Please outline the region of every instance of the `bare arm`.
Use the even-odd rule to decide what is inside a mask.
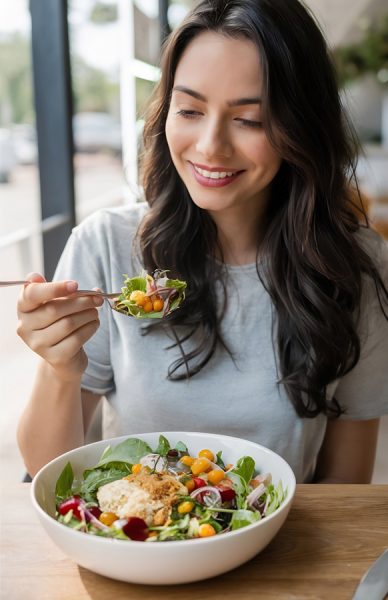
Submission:
[[[43,362],[39,366],[30,400],[19,422],[17,434],[18,442],[28,473],[32,476],[45,464],[57,456],[84,443],[85,435],[101,396],[82,390],[79,382],[65,382],[56,376],[56,374],[47,363]]]
[[[46,283],[43,277],[36,275],[33,283],[28,284],[21,293],[18,303],[18,312],[19,320],[18,333],[25,343],[43,359],[39,366],[30,399],[20,419],[17,434],[18,444],[29,474],[33,475],[46,463],[60,454],[83,444],[85,431],[100,397],[85,391],[81,393],[81,378],[87,364],[87,358],[83,348],[84,343],[95,333],[99,325],[96,298],[84,297],[73,298],[74,287],[68,290],[67,282]]]
[[[371,419],[373,420],[355,421],[337,420],[329,421],[325,436],[319,456],[315,476],[315,482],[320,483],[370,483],[372,477],[376,451],[379,423],[379,419]]]

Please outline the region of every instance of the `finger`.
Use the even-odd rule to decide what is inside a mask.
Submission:
[[[23,327],[26,331],[31,330],[29,331],[44,329],[63,318],[96,307],[96,299],[100,306],[103,301],[100,297],[86,296],[68,299],[66,298],[55,299],[44,304],[32,311],[26,313],[22,313],[18,316],[23,323]]]
[[[98,329],[99,325],[99,321],[94,320],[86,324],[58,343],[49,349],[47,356],[47,360],[54,366],[62,364],[74,357]]]
[[[32,272],[28,274],[25,279],[29,282],[37,282],[42,283],[46,282],[46,281],[45,277],[41,274],[36,272]]]
[[[79,313],[71,314],[59,320],[47,328],[32,332],[29,341],[30,348],[35,352],[46,358],[52,350],[66,338],[74,334],[86,325],[96,322],[98,327],[99,321],[97,308],[83,311]],[[80,349],[82,344],[77,348]]]
[[[22,312],[28,312],[33,310],[45,302],[58,298],[69,296],[72,293],[78,288],[78,282],[71,280],[68,281],[48,282],[32,282],[25,286],[21,293],[18,304],[18,310]]]

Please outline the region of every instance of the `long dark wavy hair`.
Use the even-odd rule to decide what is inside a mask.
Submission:
[[[376,266],[355,236],[362,220],[369,227],[365,211],[352,205],[353,189],[358,190],[355,174],[357,143],[342,109],[335,72],[323,35],[311,14],[298,0],[203,0],[168,38],[163,51],[160,81],[156,87],[144,128],[144,151],[142,177],[145,197],[150,207],[140,227],[137,240],[144,266],[150,271],[168,268],[177,276],[189,282],[187,297],[181,308],[170,315],[168,324],[181,351],[181,358],[169,366],[168,379],[179,379],[193,376],[205,366],[214,354],[217,344],[224,344],[220,332],[214,281],[220,276],[219,262],[210,259],[220,252],[216,225],[207,212],[195,205],[172,163],[165,133],[165,127],[177,65],[187,45],[200,33],[210,31],[235,38],[247,38],[256,44],[261,60],[263,75],[262,105],[264,112],[263,124],[268,138],[283,159],[281,167],[272,184],[265,235],[260,244],[260,263],[257,268],[258,274],[271,298],[276,312],[276,330],[280,379],[298,415],[302,417],[314,417],[321,413],[336,417],[343,412],[337,401],[327,402],[326,386],[352,369],[360,357],[360,341],[356,330],[364,277],[373,279],[382,311],[388,294]],[[195,348],[186,354],[182,347],[188,338],[196,339]]]

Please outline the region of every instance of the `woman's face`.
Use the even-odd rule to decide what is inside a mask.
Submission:
[[[252,215],[261,214],[265,209],[271,183],[280,167],[281,159],[269,142],[262,125],[261,102],[262,81],[260,60],[256,45],[244,38],[234,39],[212,32],[205,32],[196,37],[185,50],[177,66],[169,111],[166,123],[166,137],[173,162],[194,203],[201,208],[214,212],[237,208],[243,209]]]

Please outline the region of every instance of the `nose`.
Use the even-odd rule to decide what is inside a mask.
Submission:
[[[211,121],[204,122],[197,141],[196,148],[197,152],[201,154],[205,159],[210,160],[217,157],[223,157],[228,158],[232,156],[233,150],[226,126],[221,121],[215,120]]]

